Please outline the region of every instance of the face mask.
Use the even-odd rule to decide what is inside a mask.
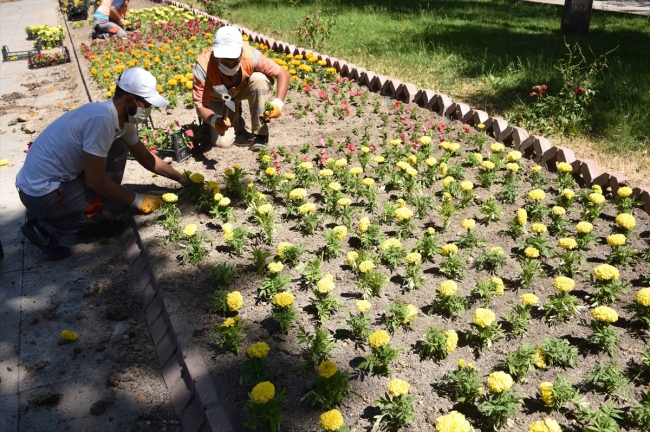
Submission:
[[[234,75],[239,71],[241,63],[239,63],[233,68],[229,68],[224,65],[220,63],[219,65],[219,69],[224,75],[228,76],[232,76]]]
[[[140,108],[137,103],[133,104],[136,106],[136,113],[132,115],[128,111],[128,122],[134,124],[140,124],[145,122],[150,115],[152,107],[146,108]],[[129,110],[130,112],[130,107]]]

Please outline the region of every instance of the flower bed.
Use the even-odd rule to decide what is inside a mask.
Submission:
[[[62,47],[61,53],[37,53],[33,52],[30,56],[28,60],[28,69],[34,69],[57,65],[68,63],[71,61],[69,52],[67,47]]]
[[[638,234],[648,231],[648,216],[633,205],[625,187],[616,196],[605,196],[596,189],[581,190],[565,165],[558,164],[559,175],[547,173],[521,153],[510,151],[480,130],[437,116],[429,111],[374,95],[319,65],[317,59],[267,53],[295,74],[284,114],[291,119],[281,134],[287,145],[259,155],[255,163],[245,159],[216,176],[209,171],[189,174],[190,184],[180,201],[169,195],[148,247],[157,262],[157,279],[180,300],[195,326],[216,330],[196,337],[210,356],[213,377],[237,431],[283,414],[279,430],[338,430],[346,425],[366,429],[376,422],[397,425],[408,422],[407,430],[546,430],[594,428],[596,424],[610,423],[610,430],[642,430],[647,427],[636,404],[642,400],[650,369],[650,352],[638,336],[647,334],[650,294],[641,288],[647,284],[647,243]],[[626,420],[620,420],[617,408],[626,411]],[[171,265],[179,257],[186,267]]]

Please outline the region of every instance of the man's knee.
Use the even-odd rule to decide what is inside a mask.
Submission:
[[[254,72],[249,79],[249,88],[252,90],[262,90],[260,89],[270,90],[271,83],[268,77],[262,73],[258,72]]]

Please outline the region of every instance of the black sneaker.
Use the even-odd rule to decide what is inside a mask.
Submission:
[[[255,135],[250,132],[246,130],[237,133],[235,139],[234,145],[240,147],[249,147],[251,144],[251,142]]]
[[[257,152],[267,148],[269,139],[268,135],[258,135],[254,134],[253,139],[249,148],[250,151]]]
[[[37,220],[30,220],[20,228],[25,237],[33,244],[39,248],[43,252],[51,258],[56,259],[63,259],[69,257],[71,253],[70,249],[60,245],[56,239],[43,227],[38,224]]]

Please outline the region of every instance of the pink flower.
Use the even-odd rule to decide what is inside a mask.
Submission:
[[[329,157],[326,150],[321,151],[320,160],[322,166],[325,166],[327,161],[328,161]]]
[[[177,127],[180,127],[181,125],[179,120],[178,119],[174,119],[174,123],[175,123]]]
[[[574,93],[577,95],[584,93],[586,90],[584,88],[580,87],[575,89],[574,88]]]
[[[319,136],[317,146],[320,147],[325,147],[325,142],[323,138]]]
[[[320,92],[319,90],[318,97],[321,99],[327,99],[327,95],[325,91],[321,90]]]
[[[439,132],[444,132],[445,128],[446,128],[444,124],[440,124],[438,127]]]
[[[369,143],[368,146],[371,150],[372,153],[375,153],[377,149],[376,145],[372,144],[374,143]]]
[[[537,94],[535,92],[531,92],[529,95],[531,97],[533,97]]]
[[[186,136],[192,138],[190,137],[194,137],[194,131],[193,133],[192,129],[188,129],[185,133]]]
[[[469,126],[465,125],[464,126],[463,124],[462,129],[465,133],[470,133],[471,130]]]
[[[345,150],[348,153],[353,153],[355,152],[355,148],[353,144],[352,143],[348,143]]]
[[[347,109],[351,106],[347,103],[341,103],[341,108],[343,109]]]
[[[147,136],[142,136],[141,140],[144,144],[148,144],[149,141],[148,140]]]

